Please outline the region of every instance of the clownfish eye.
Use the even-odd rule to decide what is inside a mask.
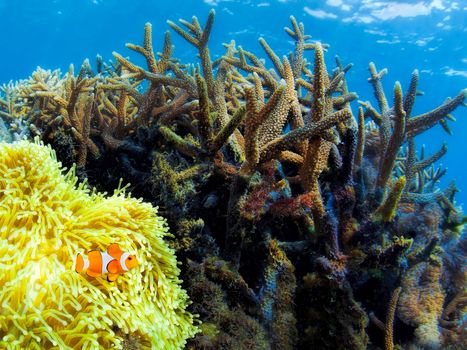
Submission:
[[[125,262],[126,267],[130,269],[134,267],[138,264],[138,261],[136,257],[132,255],[128,256],[127,255]]]

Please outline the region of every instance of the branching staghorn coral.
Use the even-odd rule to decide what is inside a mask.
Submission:
[[[393,332],[394,334],[394,320],[401,290],[400,286],[393,291],[389,305],[386,317],[386,322],[384,323],[377,318],[373,313],[370,313],[370,318],[378,328],[380,328],[384,333],[385,350],[394,350]]]
[[[315,104],[308,113],[307,124],[303,120],[301,108],[298,102],[294,73],[286,57],[281,64],[267,45],[262,41],[267,53],[275,64],[278,73],[285,81],[287,85],[277,84],[272,85],[276,87],[267,103],[263,102],[264,94],[261,81],[259,87],[259,93],[250,88],[245,89],[247,116],[245,122],[245,163],[241,165],[240,174],[244,178],[236,180],[237,185],[241,182],[249,182],[244,176],[250,176],[255,171],[261,168],[261,164],[288,155],[288,159],[298,159],[301,164],[298,176],[306,192],[316,198],[311,208],[315,222],[319,223],[324,213],[324,208],[321,202],[317,180],[326,163],[332,137],[331,127],[351,117],[351,113],[349,109],[334,111],[331,96],[334,91],[336,83],[331,84],[328,79],[321,46],[318,42],[313,47],[316,51],[314,66],[315,72],[313,83],[313,100]],[[227,249],[235,248],[238,255],[239,238],[237,234],[241,229],[237,229],[238,224],[227,232]],[[288,119],[289,113],[292,117],[291,125],[294,129],[288,133],[282,135],[282,130]],[[230,206],[231,212],[235,211],[236,203],[232,199],[240,195],[232,195]],[[255,56],[249,55],[250,61],[258,62]],[[245,64],[238,65],[237,61],[230,62],[243,69]],[[301,154],[291,152],[296,146]],[[262,66],[258,64],[258,72],[262,72]],[[231,252],[229,257],[235,261],[238,257],[233,257]],[[291,17],[292,23],[297,26],[295,19]],[[294,61],[303,59],[293,56]],[[233,191],[242,192],[240,187]],[[328,135],[326,141],[321,135]],[[243,192],[247,188],[243,184]],[[262,76],[268,76],[263,72]],[[298,41],[302,40],[300,35]]]
[[[31,136],[40,136],[40,131],[32,124],[30,124],[28,119],[30,112],[30,108],[23,102],[27,99],[24,91],[28,86],[26,81],[22,80],[14,83],[10,82],[0,87],[0,116],[2,119],[0,122],[0,140],[8,142],[25,139]]]
[[[34,135],[40,135],[43,139],[56,147],[63,154],[68,154],[64,162],[68,165],[77,162],[80,177],[86,177],[85,169],[88,162],[88,153],[92,154],[93,160],[100,159],[103,151],[120,149],[124,152],[139,153],[141,149],[121,139],[127,137],[135,132],[136,124],[134,120],[135,114],[142,98],[137,90],[138,82],[132,82],[128,79],[121,77],[121,67],[117,65],[106,66],[105,72],[97,75],[92,72],[89,62],[85,60],[79,71],[78,75],[74,77],[74,69],[72,65],[66,75],[62,76],[59,70],[53,71],[48,71],[38,68],[32,75],[30,79],[23,81],[15,87],[23,112],[22,119],[28,127],[28,133]]]
[[[97,79],[88,79],[86,76],[90,68],[87,59],[83,64],[76,79],[73,74],[74,67],[71,65],[66,77],[61,79],[59,71],[50,72],[39,69],[33,73],[28,85],[23,92],[27,97],[27,105],[29,105],[30,112],[28,118],[30,123],[39,127],[45,126],[43,136],[44,138],[48,138],[50,132],[53,132],[54,127],[59,125],[65,127],[78,145],[76,152],[76,162],[80,167],[84,167],[87,157],[88,149],[94,156],[99,157],[99,150],[90,137],[91,109],[93,106],[94,95],[90,91],[92,86]]]
[[[141,349],[181,349],[188,338],[196,333],[193,318],[185,309],[188,303],[187,294],[180,288],[179,271],[173,251],[169,249],[163,239],[169,235],[165,221],[157,216],[157,209],[148,204],[125,195],[121,189],[109,197],[87,189],[86,184],[78,184],[73,169],[65,174],[52,149],[41,144],[23,141],[13,144],[0,143],[0,249],[1,253],[0,282],[0,299],[2,306],[0,313],[0,347],[7,349],[45,349],[58,347],[62,349],[108,349],[112,347],[125,349],[129,339]],[[138,256],[139,266],[123,276],[115,283],[110,283],[101,277],[93,279],[74,272],[74,258],[78,252],[87,252],[93,249],[104,250],[115,241]]]
[[[454,99],[448,99],[445,103],[429,112],[414,116],[411,113],[417,94],[418,76],[417,69],[412,74],[410,85],[404,96],[400,85],[397,81],[394,88],[394,106],[390,109],[383,89],[381,80],[388,70],[384,69],[378,72],[372,61],[370,67],[371,76],[368,81],[373,85],[375,97],[378,103],[380,111],[375,110],[369,102],[360,102],[365,108],[365,116],[369,117],[378,125],[379,141],[378,151],[380,155],[376,185],[377,197],[377,201],[381,201],[388,180],[393,172],[396,159],[402,144],[407,140],[409,144],[405,166],[406,180],[407,180],[406,191],[410,190],[414,175],[432,164],[444,155],[446,151],[445,144],[440,151],[423,162],[415,163],[414,137],[419,134],[429,129],[441,121],[445,122],[445,118],[452,119],[451,115],[447,117],[450,113],[463,103],[467,92],[463,90]],[[410,200],[409,195],[405,200]]]
[[[0,98],[0,115],[10,121],[25,116],[27,113],[27,109],[22,102],[21,89],[24,84],[24,80],[16,83],[10,82],[0,87],[0,90],[2,98]]]
[[[73,75],[73,66],[71,66],[64,83],[63,90],[57,92],[50,89],[37,73],[34,77],[37,81],[30,87],[36,91],[33,95],[47,100],[43,102],[48,104],[51,109],[58,111],[58,118],[63,118],[63,123],[64,127],[69,128],[78,145],[77,154],[77,166],[83,168],[86,162],[88,151],[95,157],[99,157],[100,153],[97,147],[90,137],[91,125],[91,112],[94,106],[94,94],[90,91],[98,78],[88,78],[87,76],[90,70],[89,61],[85,60],[76,79]],[[51,119],[41,118],[43,122],[50,123]],[[56,117],[54,115],[45,117]]]

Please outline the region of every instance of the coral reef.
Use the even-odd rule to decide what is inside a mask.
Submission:
[[[0,347],[4,349],[47,349],[52,348],[69,349],[128,348],[149,349],[177,349],[182,347],[188,338],[196,333],[192,315],[185,310],[188,300],[185,291],[180,287],[179,272],[175,256],[162,239],[169,235],[165,222],[151,205],[127,196],[122,189],[108,197],[88,190],[86,184],[78,183],[73,169],[65,174],[50,147],[27,141],[21,141],[13,144],[0,143],[0,302]],[[74,271],[74,259],[77,253],[94,249],[104,249],[115,241],[138,256],[140,265],[114,283],[107,282],[105,278],[89,278]]]
[[[196,17],[168,25],[199,52],[199,65],[185,64],[174,58],[170,31],[165,34],[161,53],[154,53],[151,24],[145,24],[143,45],[127,44],[128,48],[145,59],[145,67],[136,65],[131,59],[114,52],[115,62],[105,62],[98,56],[95,70],[86,60],[75,77],[73,66],[63,77],[60,72],[37,70],[31,78],[18,84],[19,108],[3,102],[0,106],[9,119],[19,109],[30,130],[37,130],[65,165],[77,164],[77,175],[102,190],[112,191],[123,178],[135,194],[159,206],[174,235],[168,242],[177,252],[185,287],[193,302],[188,308],[201,317],[201,332],[187,342],[190,349],[369,349],[454,348],[465,341],[465,235],[461,235],[467,219],[455,205],[455,184],[438,191],[437,184],[446,171],[434,165],[447,151],[446,145],[431,156],[416,152],[415,137],[439,123],[449,134],[453,111],[464,104],[466,90],[431,111],[412,116],[413,106],[418,96],[418,71],[414,71],[407,89],[396,81],[391,104],[381,83],[386,70],[379,71],[371,62],[369,83],[373,86],[377,108],[362,100],[355,119],[351,108],[358,96],[349,90],[345,77],[352,65],[344,65],[337,56],[335,68],[329,72],[325,60],[326,44],[310,40],[302,24],[291,17],[291,27],[284,30],[295,44],[293,52],[281,59],[263,38],[258,41],[266,54],[266,61],[232,42],[225,44],[225,55],[212,61],[208,43],[216,15],[211,10],[203,26]]]

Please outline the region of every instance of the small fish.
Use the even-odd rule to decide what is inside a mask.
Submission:
[[[76,265],[75,270],[79,273],[85,271],[88,276],[97,277],[107,273],[107,280],[111,282],[115,281],[119,275],[135,267],[138,263],[135,256],[121,250],[118,244],[112,243],[105,252],[94,250],[85,255],[78,253],[76,259]]]

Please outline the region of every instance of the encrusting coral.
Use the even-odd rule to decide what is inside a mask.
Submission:
[[[441,266],[433,266],[426,263],[420,263],[408,271],[402,281],[402,290],[399,303],[398,313],[401,319],[405,322],[416,327],[415,336],[417,345],[426,348],[439,348],[441,344],[441,337],[438,322],[441,316],[445,296],[440,285]]]
[[[0,143],[0,348],[5,349],[108,349],[112,348],[129,349],[128,344],[132,342],[139,349],[180,349],[196,332],[192,315],[185,310],[189,303],[186,293],[180,286],[179,271],[174,253],[163,240],[169,235],[165,221],[157,215],[157,208],[128,196],[121,189],[109,197],[87,189],[87,184],[78,183],[73,169],[65,174],[52,149],[38,143],[21,141],[13,144]],[[108,283],[105,278],[92,278],[76,273],[73,265],[76,254],[94,249],[105,250],[108,245],[116,242],[138,256],[139,266],[124,275],[115,283]]]
[[[386,70],[378,71],[372,62],[369,68],[378,108],[363,100],[355,119],[351,104],[358,96],[347,87],[346,74],[353,65],[345,65],[337,56],[335,68],[329,72],[325,59],[327,45],[309,39],[303,24],[291,17],[291,27],[284,29],[295,45],[293,52],[281,59],[263,37],[258,41],[268,57],[266,61],[232,42],[225,44],[225,54],[215,61],[210,57],[209,40],[216,16],[212,10],[203,26],[197,17],[167,24],[199,52],[199,67],[176,60],[169,31],[165,34],[161,52],[154,52],[151,24],[145,24],[142,45],[127,44],[128,48],[145,58],[145,67],[136,65],[131,59],[114,52],[115,62],[104,62],[99,56],[94,70],[86,60],[75,77],[73,67],[64,75],[39,69],[15,87],[21,105],[0,104],[5,119],[20,110],[30,130],[37,130],[44,141],[51,144],[64,164],[77,163],[77,175],[100,189],[111,191],[121,180],[133,183],[132,192],[161,207],[174,235],[168,242],[178,253],[184,283],[193,303],[189,306],[202,320],[201,332],[187,342],[189,349],[380,349],[453,346],[462,341],[465,277],[461,267],[466,256],[464,228],[467,219],[455,205],[456,186],[452,183],[440,192],[436,186],[446,170],[434,165],[448,151],[445,145],[431,157],[416,151],[415,138],[438,123],[450,134],[448,122],[454,120],[451,113],[464,103],[466,90],[427,113],[411,116],[417,96],[418,72],[414,71],[407,89],[399,81],[393,87],[393,103],[389,101],[381,83]],[[422,300],[432,287],[432,309]],[[429,343],[423,343],[425,331],[430,333]],[[378,320],[387,315],[386,324]]]

